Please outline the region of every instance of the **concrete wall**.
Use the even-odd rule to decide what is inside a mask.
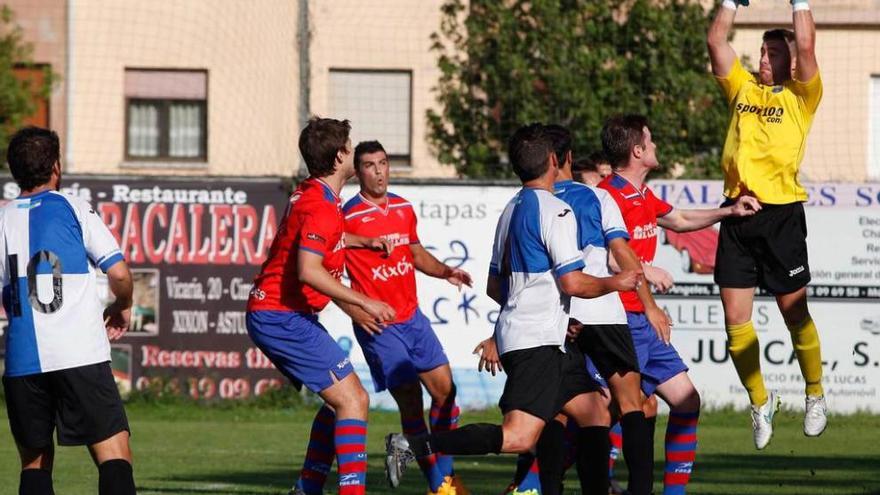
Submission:
[[[310,23],[312,35],[311,64],[311,113],[325,115],[329,106],[327,89],[330,69],[400,69],[412,71],[412,110],[411,169],[400,168],[395,170],[396,175],[416,177],[449,177],[455,174],[454,167],[441,165],[429,150],[426,138],[426,110],[436,108],[435,97],[431,90],[437,83],[440,75],[435,56],[430,50],[430,35],[440,28],[442,0],[375,0],[368,2],[356,0],[312,0],[310,4]]]
[[[147,2],[135,0],[76,0],[72,5],[73,38],[72,42],[74,91],[70,102],[74,126],[69,144],[73,150],[73,160],[68,163],[68,169],[80,173],[166,173],[234,175],[291,175],[300,164],[296,141],[298,130],[298,57],[296,35],[296,2],[285,0],[261,0],[257,2],[190,0]],[[124,77],[126,68],[199,69],[208,71],[208,124],[207,163],[159,165],[147,162],[125,163],[125,108]]]
[[[871,75],[880,75],[880,3],[874,0],[828,0],[812,2],[814,15],[818,25],[816,50],[824,85],[824,96],[809,136],[802,171],[805,180],[822,181],[862,181],[879,177],[868,177],[868,131],[869,115],[868,100]],[[749,8],[740,8],[737,14],[737,29],[733,44],[739,55],[749,57],[755,69],[760,58],[761,35],[768,27],[791,27],[791,9],[786,2],[753,2]]]
[[[1,2],[12,10],[16,22],[23,30],[24,40],[33,46],[32,62],[49,65],[59,78],[59,82],[53,88],[49,101],[49,124],[64,140],[66,128],[66,81],[65,65],[67,40],[66,23],[66,0],[5,0]]]

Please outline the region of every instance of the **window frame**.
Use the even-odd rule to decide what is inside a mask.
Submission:
[[[145,163],[153,166],[164,165],[172,169],[177,165],[207,165],[209,156],[208,143],[209,130],[208,125],[208,101],[210,97],[210,84],[209,71],[205,69],[146,67],[125,67],[123,71],[203,73],[205,78],[205,95],[204,99],[190,98],[157,98],[133,97],[123,92],[125,109],[124,114],[124,140],[123,161],[122,166],[140,166]],[[170,106],[175,103],[198,104],[201,110],[200,124],[203,130],[200,142],[200,155],[195,157],[178,157],[169,155],[170,127]],[[155,156],[138,156],[130,154],[130,143],[129,130],[131,114],[131,106],[133,102],[159,105],[159,154]]]
[[[415,169],[412,162],[413,152],[413,118],[414,104],[413,99],[414,73],[413,69],[377,68],[337,67],[330,67],[328,70],[328,108],[329,106],[329,80],[333,73],[366,74],[405,74],[408,76],[409,84],[407,136],[409,154],[404,155],[387,153],[389,165],[394,169],[407,170]]]

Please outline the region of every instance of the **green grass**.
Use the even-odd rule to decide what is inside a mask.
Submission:
[[[139,494],[283,494],[293,481],[301,462],[314,408],[275,410],[247,408],[202,408],[189,405],[133,404],[127,408],[134,434],[132,441],[135,457],[135,473]],[[801,432],[801,417],[795,412],[780,412],[773,442],[763,453],[753,449],[747,414],[739,412],[720,411],[704,414],[699,433],[699,451],[689,494],[793,494],[880,494],[880,416],[861,415],[832,418],[825,434],[817,439],[806,439]],[[498,495],[511,477],[515,465],[513,456],[490,456],[458,459],[457,468],[474,495]],[[59,448],[56,456],[55,485],[57,495],[96,493],[97,475],[85,448]],[[384,484],[381,453],[384,434],[399,429],[395,414],[375,412],[370,416],[368,492],[375,494],[393,493]],[[15,494],[19,469],[15,448],[7,427],[1,428],[0,437],[0,494]],[[407,473],[404,485],[394,493],[404,495],[425,493],[420,474],[415,469]],[[662,493],[662,436],[666,419],[661,417],[657,430],[656,493]],[[465,413],[463,422],[498,420],[497,412]],[[567,493],[576,493],[574,473],[569,473]],[[335,493],[335,476],[331,475],[327,493]]]

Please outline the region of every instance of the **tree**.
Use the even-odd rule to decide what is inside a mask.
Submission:
[[[432,35],[433,49],[437,53],[441,77],[435,90],[441,111],[427,111],[430,144],[442,163],[455,166],[460,175],[474,178],[509,177],[513,174],[506,165],[506,138],[521,124],[537,121],[567,125],[575,135],[574,156],[583,156],[601,146],[599,135],[603,121],[612,114],[636,112],[648,115],[666,172],[673,168],[687,177],[720,177],[719,161],[728,119],[726,104],[710,73],[705,37],[710,17],[697,0],[475,0],[449,0],[443,5],[440,31]]]
[[[24,41],[21,28],[16,24],[11,9],[3,4],[0,8],[0,149],[3,153],[0,163],[5,167],[5,151],[12,133],[21,126],[25,119],[33,114],[37,108],[35,98],[48,98],[55,77],[48,66],[42,69],[45,71],[42,84],[37,84],[33,81],[20,79],[15,73],[16,68],[34,67],[31,61],[32,46]]]

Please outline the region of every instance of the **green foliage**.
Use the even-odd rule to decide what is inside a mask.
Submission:
[[[31,56],[32,46],[24,41],[21,28],[15,23],[14,15],[8,6],[0,4],[0,148],[4,154],[12,133],[21,126],[23,121],[36,110],[35,97],[48,98],[55,77],[48,65],[44,70],[44,83],[38,87],[32,82],[19,80],[13,72],[16,67],[27,67],[32,66]],[[0,162],[5,166],[5,158]]]
[[[460,175],[475,178],[513,176],[505,161],[506,138],[521,124],[536,121],[559,123],[571,128],[575,136],[575,156],[583,156],[601,146],[599,135],[603,121],[613,114],[636,112],[648,115],[663,164],[690,177],[719,177],[718,163],[728,118],[722,94],[711,77],[704,37],[711,18],[697,0],[470,0],[449,0],[443,5],[440,31],[431,36],[442,76],[435,90],[441,111],[427,111],[430,144],[442,163],[455,166]]]

